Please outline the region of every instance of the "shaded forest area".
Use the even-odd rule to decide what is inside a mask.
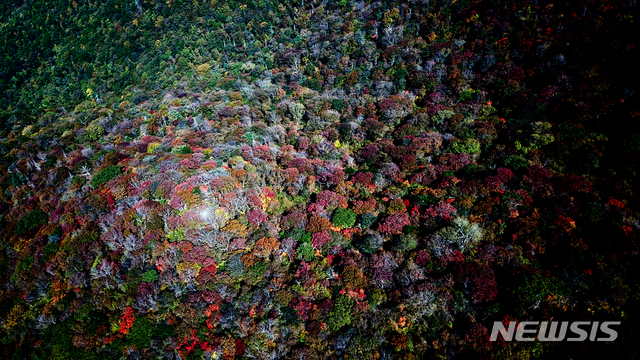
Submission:
[[[121,1],[11,0],[0,3],[0,200],[0,355],[8,359],[427,359],[637,359],[640,315],[638,160],[640,156],[639,59],[640,23],[637,1],[454,1],[269,1],[139,0]],[[488,337],[494,321],[550,321],[622,321],[614,342],[491,342]]]

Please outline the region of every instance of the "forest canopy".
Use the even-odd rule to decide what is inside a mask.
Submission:
[[[637,235],[640,230],[637,166],[640,157],[639,18],[635,2],[581,0],[559,3],[524,0],[295,1],[139,0],[116,1],[10,0],[0,3],[0,322],[0,357],[10,359],[407,359],[634,358],[640,351],[637,344],[640,302]],[[597,342],[489,341],[494,322],[551,321],[619,321],[617,341]]]

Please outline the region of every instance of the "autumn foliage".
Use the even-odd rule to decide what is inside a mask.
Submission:
[[[636,341],[639,291],[637,268],[639,218],[636,174],[640,151],[637,62],[638,22],[633,2],[445,1],[167,1],[95,2],[32,0],[27,7],[10,0],[0,7],[2,29],[0,85],[0,314],[0,359],[388,359],[627,358],[640,352]],[[623,321],[616,342],[588,341],[560,346],[550,342],[492,342],[487,339],[494,321],[532,321]]]

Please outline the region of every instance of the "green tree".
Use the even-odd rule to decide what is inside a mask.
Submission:
[[[30,231],[38,228],[42,225],[46,223],[48,218],[47,214],[43,212],[40,208],[38,208],[29,212],[29,213],[19,220],[14,231],[17,234],[24,234]]]
[[[332,332],[337,332],[341,328],[346,325],[350,325],[351,321],[352,309],[355,303],[354,299],[347,295],[341,295],[336,299],[334,311],[330,312],[327,319],[327,324],[329,328]]]
[[[334,213],[332,223],[338,227],[345,229],[347,228],[351,228],[355,225],[356,217],[355,213],[349,209],[342,208],[338,208]]]
[[[115,164],[114,166],[110,166],[103,169],[98,173],[92,177],[91,183],[94,188],[98,188],[101,184],[106,183],[118,176],[122,175],[121,167]]]
[[[146,316],[136,318],[131,328],[127,334],[127,337],[130,342],[139,349],[147,347],[151,344],[151,340],[154,328],[147,318]]]

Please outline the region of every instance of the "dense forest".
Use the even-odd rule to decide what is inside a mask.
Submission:
[[[560,2],[532,0],[408,0],[404,1],[302,0],[277,2],[270,0],[5,0],[0,3],[0,358],[18,359],[637,359],[640,355],[640,252],[636,237],[640,235],[640,98],[640,12],[636,0],[576,0]],[[527,321],[621,321],[616,341],[557,342],[488,340],[494,322]]]

